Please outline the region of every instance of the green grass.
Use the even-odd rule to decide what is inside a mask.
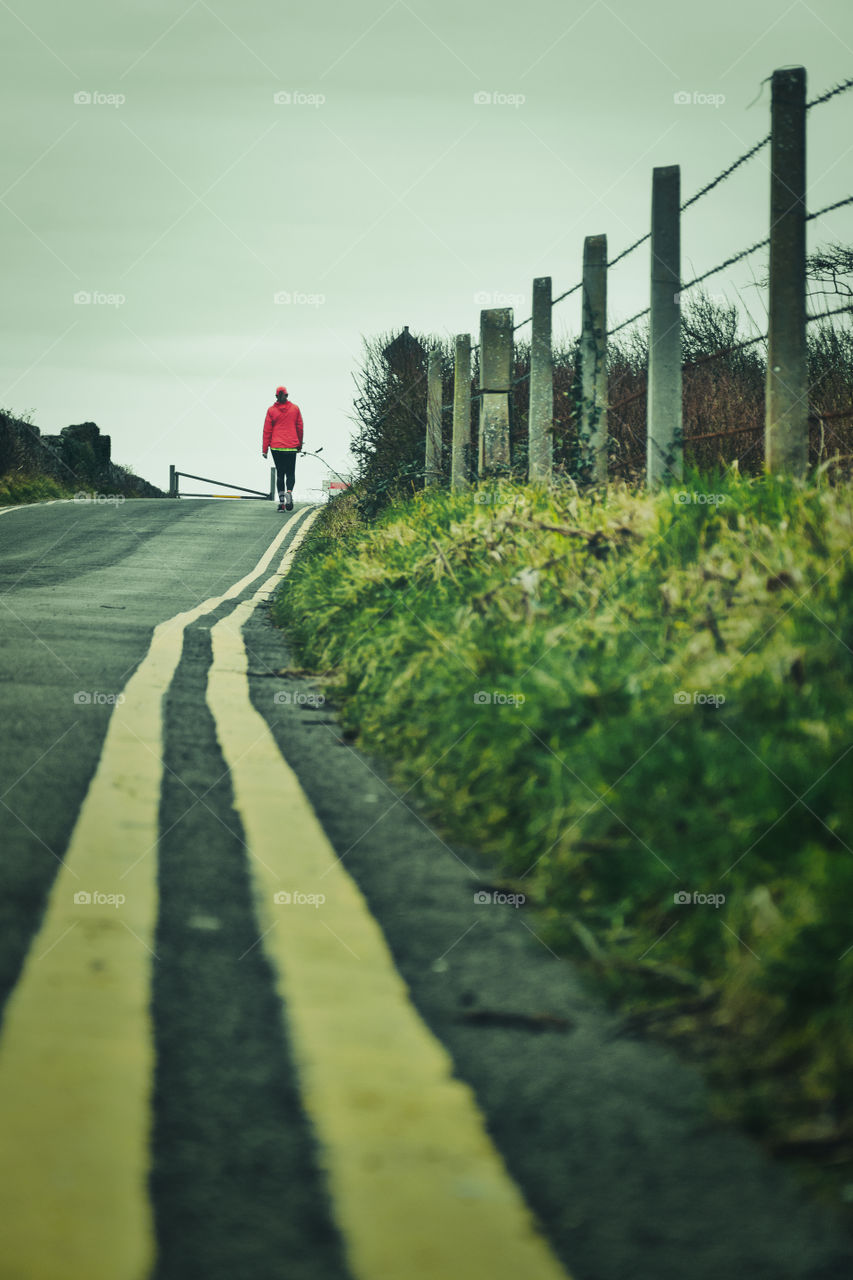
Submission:
[[[41,475],[10,475],[0,478],[0,505],[13,505],[53,499],[73,497],[80,487],[72,489],[47,476]]]
[[[725,474],[650,496],[618,485],[590,497],[507,486],[456,496],[441,491],[393,505],[370,527],[360,523],[355,493],[330,504],[305,555],[299,558],[275,605],[302,665],[329,675],[341,698],[343,720],[364,747],[389,759],[399,785],[412,786],[449,835],[489,853],[542,907],[548,945],[591,960],[615,996],[648,1011],[664,1004],[683,1014],[681,1028],[712,1048],[712,1072],[738,1118],[779,1139],[818,1130],[853,1138],[853,786],[853,660],[853,507],[849,488]],[[677,892],[725,895],[721,905],[675,903]]]
[[[88,481],[78,481],[71,485],[55,480],[52,476],[36,473],[27,474],[15,473],[0,477],[0,506],[17,505],[59,499],[69,499],[81,494],[95,495],[103,490]],[[117,479],[109,484],[109,494],[116,494],[129,498],[135,498],[139,496],[130,486]],[[134,474],[130,468],[124,467],[119,469],[130,477]]]

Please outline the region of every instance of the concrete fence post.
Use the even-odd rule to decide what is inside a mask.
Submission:
[[[808,463],[808,371],[807,364],[805,255],[806,71],[804,66],[774,71],[772,78],[768,347],[765,410],[765,465],[768,471],[804,476]]]
[[[532,321],[529,391],[528,440],[528,477],[531,482],[548,484],[551,480],[553,468],[553,368],[552,345],[552,277],[540,277],[533,280]]]
[[[510,434],[509,405],[513,344],[513,312],[511,308],[494,308],[480,311],[480,404],[479,427],[479,473],[481,477],[506,472],[510,466]]]
[[[582,322],[580,352],[582,401],[579,436],[581,473],[584,478],[603,483],[607,478],[607,395],[608,391],[606,295],[607,275],[607,239],[605,235],[587,236],[584,241],[582,289]]]
[[[654,488],[666,480],[681,480],[683,461],[681,338],[680,313],[680,170],[678,165],[653,169],[651,248],[651,281],[648,378],[647,393],[647,485]]]
[[[451,487],[455,490],[465,488],[469,484],[471,463],[471,339],[469,334],[458,334],[455,340],[453,413],[451,468]]]
[[[428,354],[427,397],[427,417],[425,463],[425,486],[437,484],[441,474],[441,455],[442,439],[441,428],[442,392],[441,352],[433,347]]]

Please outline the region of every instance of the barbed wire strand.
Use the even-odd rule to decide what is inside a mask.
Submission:
[[[713,179],[680,206],[681,213],[696,203],[766,146],[771,141],[771,134],[769,133],[724,169]],[[806,104],[808,110],[853,87],[853,76]],[[650,238],[650,231],[640,238],[607,263],[608,268],[614,266]]]
[[[737,263],[760,249],[769,245],[771,239],[767,237],[753,245],[731,256],[721,263],[698,276],[688,282],[681,285],[680,292],[684,292],[728,267]],[[853,204],[853,195],[826,206],[822,209],[806,215],[805,222],[813,220],[839,208]]]
[[[768,133],[680,206],[680,211],[684,212],[706,195],[765,147],[771,140],[772,135]],[[807,104],[807,110],[821,104],[853,87],[853,77],[827,91]],[[608,270],[617,264],[651,238],[651,232],[647,232],[605,264]],[[582,280],[552,300],[552,307],[582,287]],[[741,256],[746,256],[770,241],[764,241],[744,252]],[[514,331],[531,322],[532,317],[528,317],[514,326]],[[843,201],[822,211],[826,212],[851,201]],[[732,262],[738,261],[741,257],[735,257]],[[809,215],[809,219],[821,214]]]
[[[623,259],[644,243],[651,238],[651,232],[647,232],[606,264],[608,270],[614,266]]]
[[[846,419],[853,418],[853,410],[834,411],[825,413],[814,410],[808,416],[813,420],[823,420]],[[607,413],[613,413],[620,408],[645,396],[648,388],[643,388],[613,405],[607,405]],[[759,429],[751,426],[726,429],[720,432],[710,433],[706,435],[685,437],[685,439],[695,440],[709,438],[715,438],[720,435],[730,434]]]
[[[810,420],[827,421],[839,419],[849,419],[853,418],[853,410],[843,410],[841,411],[834,411],[827,413],[823,413],[818,411],[814,411],[809,414]]]
[[[821,95],[806,103],[806,110],[810,109],[827,101],[839,94],[853,88],[853,76],[835,86]]]
[[[767,335],[763,333],[737,343],[682,366],[682,372],[689,372],[694,369],[737,352],[767,339]],[[710,275],[769,242],[765,240],[736,255],[711,271],[705,273],[682,287],[682,292],[705,279]],[[806,324],[836,315],[853,313],[853,304],[812,315],[806,317]],[[608,407],[608,412],[614,412],[639,398],[646,393],[645,388]],[[607,332],[610,336],[649,313],[650,307]],[[814,217],[845,204],[853,203],[853,197],[849,197],[809,216]],[[514,379],[510,384],[512,388],[530,378],[529,370]],[[452,408],[452,405],[444,405],[442,410]],[[473,396],[478,397],[481,393],[476,391]]]
[[[685,436],[683,442],[685,444],[736,435],[750,433],[762,435],[765,429],[764,423],[738,427],[726,428],[713,432]],[[853,419],[853,410],[844,410],[825,414],[817,411],[811,411],[808,415],[809,421],[827,421],[835,419]],[[625,457],[630,458],[641,455],[645,450],[645,444],[626,452]]]
[[[556,298],[552,300],[551,304],[552,308],[565,298],[571,295],[582,288],[583,281],[576,284],[569,289],[565,291]],[[525,320],[521,321],[512,328],[514,332],[518,329],[531,322],[533,316],[528,316]]]
[[[719,174],[680,206],[682,212],[697,202],[727,178],[737,169],[754,156],[770,142],[772,134],[768,134],[728,166]]]
[[[848,314],[853,312],[853,303],[845,306],[831,310],[806,316],[806,324],[833,316],[841,314]]]
[[[684,436],[683,444],[702,440],[719,438],[725,436],[752,432],[754,433],[763,432],[764,428],[764,424],[756,425],[753,424],[745,426],[729,428],[724,428],[718,431]]]
[[[687,372],[759,343],[767,340],[767,335],[762,333],[751,338],[743,340],[729,347],[703,357],[683,366],[683,371]]]
[[[607,330],[607,336],[610,337],[629,325],[642,318],[650,313],[650,307],[646,307],[644,310],[638,313],[611,329]]]
[[[683,204],[681,206],[682,213],[728,177],[744,163],[755,155],[772,140],[769,133],[751,148],[725,169],[714,179]],[[853,76],[851,78],[837,85],[806,104],[806,108],[810,109],[827,101],[837,95],[850,89],[853,85]]]
[[[567,297],[573,294],[582,288],[583,281],[581,281],[562,293],[556,298],[552,300],[552,307]]]
[[[766,335],[761,334],[732,345],[717,352],[712,353],[695,361],[682,365],[682,372],[687,373],[701,366],[766,340]],[[608,412],[615,412],[619,409],[639,399],[647,393],[647,387],[644,387],[612,405],[608,405]]]
[[[696,435],[685,435],[682,442],[685,447],[689,443],[739,434],[762,434],[764,430],[764,423],[760,425],[752,425],[730,428],[725,428],[718,431]],[[624,458],[628,459],[645,454],[647,445],[645,443],[625,452]]]
[[[684,292],[728,267],[742,260],[770,243],[770,238],[768,237],[733,255],[717,266],[712,268],[681,286],[680,292]]]
[[[686,373],[707,364],[767,340],[767,335],[762,333],[700,358],[682,366],[682,372]],[[853,312],[853,304],[805,317],[807,323],[840,314],[847,314]],[[644,388],[608,407],[608,412],[614,412],[646,394],[646,389]],[[529,379],[530,375],[529,371],[512,380],[511,387]],[[617,327],[621,328],[647,313],[648,309]],[[612,330],[607,333],[617,332]]]
[[[680,211],[683,212],[712,190],[738,168],[761,150],[770,140],[771,134],[767,135],[725,169],[680,206]],[[651,232],[646,232],[612,259],[608,260],[606,267],[608,271],[651,238]],[[552,301],[552,307],[582,287],[581,281]],[[615,329],[608,331],[608,335],[616,332],[647,313],[648,309]],[[518,328],[530,321],[530,316],[514,328]]]
[[[647,387],[644,386],[639,390],[626,397],[612,405],[607,406],[607,413],[615,412],[626,405],[634,402],[647,394]]]
[[[838,208],[848,205],[853,204],[853,196],[849,196],[825,207],[821,210],[806,215],[805,221],[810,221]]]
[[[696,277],[690,281],[681,285],[679,292],[683,293],[697,284],[701,283],[728,267],[742,260],[760,249],[769,245],[771,239],[767,237],[747,248],[738,252],[714,267]],[[833,203],[813,213],[806,215],[805,221],[810,221],[838,208],[853,204],[853,195]],[[608,337],[649,313],[650,307],[641,312],[608,331]]]
[[[680,205],[680,212],[684,212],[733,174],[738,168],[756,155],[772,140],[769,132],[687,200]],[[683,286],[681,291],[685,291],[768,244],[769,237],[742,251]],[[836,96],[853,88],[853,76],[826,91],[806,104],[807,110],[827,102]],[[608,270],[624,259],[651,238],[651,232],[647,232],[605,264]],[[853,197],[847,197],[805,217],[807,222],[838,208],[853,203]],[[607,332],[610,337],[649,313],[651,308],[647,308]],[[552,308],[582,288],[584,282],[580,281],[554,299],[551,304]],[[532,315],[513,325],[513,333],[532,321]],[[715,359],[740,348],[734,347],[725,352],[717,353],[709,359]],[[471,347],[472,354],[479,350],[480,343]],[[816,316],[806,318],[810,320],[822,318]],[[826,312],[826,316],[841,312]],[[756,338],[743,345],[750,345]]]

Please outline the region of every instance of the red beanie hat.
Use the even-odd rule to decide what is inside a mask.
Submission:
[[[283,393],[288,394],[286,387],[282,385],[276,388],[276,395],[280,392],[285,392]]]

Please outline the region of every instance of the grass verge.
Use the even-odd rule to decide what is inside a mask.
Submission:
[[[72,486],[56,480],[52,477],[41,473],[16,473],[0,476],[0,506],[20,505],[59,499],[69,499],[82,495],[97,496],[100,487],[90,482],[78,481]],[[139,496],[131,484],[125,484],[119,479],[111,484],[111,496],[134,498]],[[122,468],[130,479],[131,473],[126,468]]]
[[[15,505],[55,499],[70,498],[80,491],[80,485],[72,489],[48,476],[42,475],[22,475],[16,474],[0,477],[0,505]]]
[[[496,485],[461,495],[432,491],[392,506],[369,527],[360,523],[355,493],[332,502],[273,606],[301,664],[327,676],[341,702],[343,722],[365,748],[393,762],[395,782],[416,791],[447,834],[498,859],[507,877],[542,906],[549,946],[582,959],[629,1012],[627,1026],[671,1037],[704,1064],[721,1113],[760,1135],[776,1151],[822,1167],[821,1189],[838,1202],[850,1199],[853,1146],[853,787],[853,705],[850,694],[853,672],[853,505],[848,487],[725,474],[650,495],[617,485],[590,496]]]

